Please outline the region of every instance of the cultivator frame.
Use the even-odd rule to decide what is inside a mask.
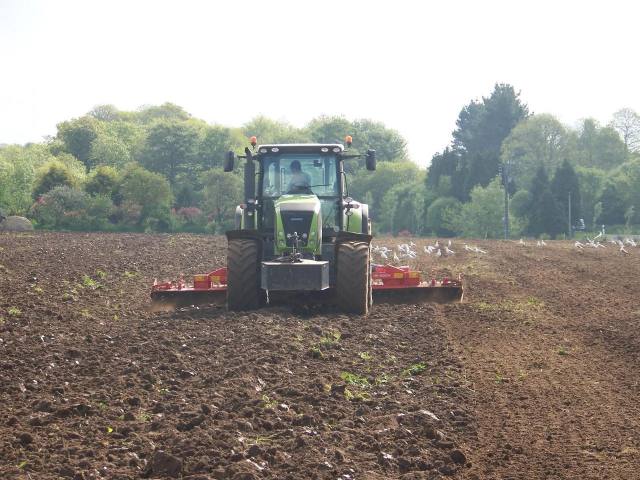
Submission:
[[[387,303],[396,304],[429,302],[446,303],[463,299],[463,279],[461,274],[455,279],[444,277],[438,280],[434,277],[424,281],[420,271],[412,270],[407,266],[377,265],[372,265],[371,272],[371,284],[373,297],[376,303]],[[227,288],[227,267],[222,267],[205,274],[197,274],[193,276],[191,282],[186,282],[183,275],[176,281],[154,282],[151,293],[153,303],[158,309],[175,308],[202,305],[225,305]],[[327,295],[331,298],[331,288]],[[327,293],[322,300],[326,301]]]

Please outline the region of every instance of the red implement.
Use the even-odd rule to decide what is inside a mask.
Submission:
[[[193,280],[191,284],[186,283],[182,275],[177,281],[168,281],[160,283],[156,281],[152,287],[151,297],[153,302],[153,308],[159,310],[172,309],[186,306],[210,304],[222,305],[226,304],[227,274],[226,266],[215,270],[207,274],[197,274],[193,276]]]
[[[439,280],[433,278],[423,282],[420,271],[411,270],[408,266],[397,267],[390,265],[372,265],[372,287],[374,300],[379,303],[387,303],[400,304],[404,303],[449,302],[462,299],[463,291],[461,276],[455,280],[446,277]],[[226,304],[227,274],[226,266],[205,274],[194,275],[191,283],[187,283],[182,275],[178,281],[154,282],[151,293],[154,309],[164,310],[194,305],[204,305],[209,304],[222,305]]]
[[[396,267],[391,265],[372,265],[372,287],[374,300],[379,303],[390,303],[394,304],[434,302],[443,303],[461,300],[463,296],[462,275],[455,280],[445,277],[440,280],[433,278],[423,282],[421,272],[412,270],[407,266]]]

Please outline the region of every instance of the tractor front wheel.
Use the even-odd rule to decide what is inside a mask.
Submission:
[[[260,307],[262,298],[262,292],[260,288],[260,251],[257,241],[250,239],[230,239],[228,243],[227,264],[227,308],[233,311],[252,310]]]
[[[363,315],[368,313],[371,295],[370,272],[370,248],[367,242],[345,242],[337,245],[336,284],[336,294],[338,307],[345,312]]]

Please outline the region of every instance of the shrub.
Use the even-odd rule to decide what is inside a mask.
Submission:
[[[75,181],[71,172],[65,165],[58,161],[51,161],[44,165],[38,172],[37,178],[33,190],[33,194],[36,199],[42,195],[59,186],[73,187],[75,185]]]
[[[452,197],[443,197],[437,199],[431,204],[427,210],[427,214],[426,225],[427,229],[438,235],[445,236],[452,236],[456,233],[445,227],[446,215],[451,212],[459,210],[461,205],[459,201]]]
[[[113,198],[113,196],[117,189],[118,185],[118,172],[113,167],[105,166],[100,166],[91,172],[91,174],[85,186],[85,191],[92,195],[101,195]]]
[[[136,226],[141,227],[146,231],[168,231],[171,225],[170,206],[173,198],[169,184],[162,175],[148,171],[136,164],[130,164],[124,172],[119,187],[119,194],[122,199],[122,207],[125,211],[123,218],[129,223],[135,223]]]
[[[65,186],[58,186],[40,197],[32,208],[32,215],[40,228],[79,230],[100,230],[108,227],[108,220],[113,208],[112,202],[108,197],[102,196],[91,197],[83,191]]]
[[[207,219],[201,210],[196,207],[182,207],[172,212],[174,220],[174,229],[181,231],[196,233],[201,233],[205,231],[207,222]]]

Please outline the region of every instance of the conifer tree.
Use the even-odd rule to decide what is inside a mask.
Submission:
[[[538,236],[542,234],[547,234],[554,237],[563,231],[563,223],[560,210],[556,201],[551,191],[549,180],[546,171],[542,165],[538,169],[532,183],[530,191],[531,197],[531,203],[528,210],[529,214],[528,233],[534,236]]]

